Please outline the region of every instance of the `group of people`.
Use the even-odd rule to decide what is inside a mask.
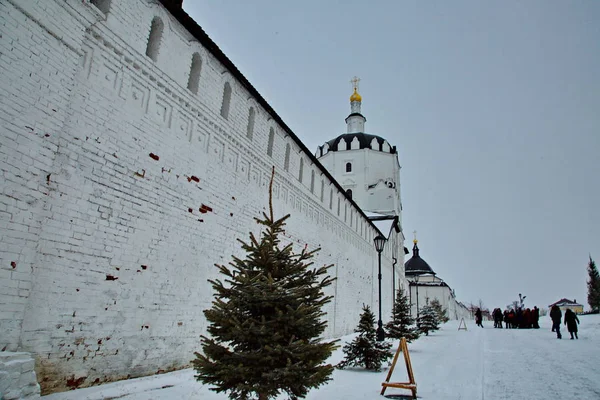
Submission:
[[[515,328],[524,329],[539,329],[539,310],[537,306],[532,309],[528,308],[524,309],[520,308],[507,310],[503,311],[499,308],[494,309],[492,313],[492,317],[494,321],[494,328],[503,328],[503,321],[506,329],[517,329]]]
[[[513,329],[517,328],[522,329],[539,329],[539,309],[535,305],[533,309],[526,308],[525,311],[521,308],[506,310],[504,312],[499,308],[494,309],[492,313],[492,317],[494,321],[494,328],[503,328],[503,321],[506,329]],[[571,336],[571,340],[578,339],[578,328],[579,320],[577,316],[571,309],[566,309],[564,317],[564,322]],[[555,305],[551,307],[550,316],[553,322],[552,328],[552,332],[556,332],[558,340],[562,338],[560,330],[562,319],[562,312],[558,306]],[[476,325],[483,328],[482,322],[483,318],[482,311],[478,308],[475,313]]]
[[[577,336],[579,320],[577,316],[571,309],[566,309],[564,317],[564,324],[567,325],[568,332],[570,333],[570,340],[578,339],[578,334]],[[562,338],[560,330],[562,317],[562,312],[558,306],[555,305],[551,307],[550,316],[553,322],[552,328],[552,332],[556,332],[558,340]]]

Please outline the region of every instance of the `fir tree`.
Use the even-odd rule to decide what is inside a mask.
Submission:
[[[360,317],[359,325],[355,330],[359,335],[350,343],[343,346],[343,351],[345,355],[345,359],[336,366],[341,369],[349,366],[363,366],[368,370],[380,371],[382,363],[388,360],[392,357],[391,349],[391,343],[383,341],[381,342],[376,341],[375,316],[369,306],[363,305],[363,311]]]
[[[436,312],[437,318],[438,323],[445,323],[449,321],[449,319],[447,316],[447,309],[443,308],[440,302],[437,298],[434,298],[431,302],[431,306],[434,310]]]
[[[429,304],[429,300],[426,299],[426,305],[421,308],[419,317],[417,321],[417,327],[421,333],[425,333],[426,337],[431,332],[435,331],[439,329],[439,322],[437,318],[437,314],[434,308]]]
[[[238,239],[247,255],[245,259],[234,257],[228,266],[216,265],[225,280],[209,280],[216,294],[211,308],[203,311],[209,323],[207,330],[212,337],[201,336],[202,354],[197,352],[193,365],[197,373],[196,379],[212,386],[214,392],[229,392],[229,398],[243,400],[256,397],[260,400],[267,400],[285,392],[290,399],[304,398],[311,388],[315,388],[329,381],[334,366],[323,364],[336,347],[335,342],[320,341],[320,336],[326,328],[322,308],[333,297],[324,295],[323,289],[331,284],[333,279],[326,274],[330,266],[314,268],[310,260],[319,249],[307,251],[306,247],[298,254],[293,253],[292,244],[281,246],[279,236],[289,215],[277,220],[273,219],[273,210],[270,198],[270,215],[256,220],[263,228],[260,241],[250,232],[249,244]]]
[[[411,315],[410,305],[407,298],[401,286],[397,293],[396,299],[392,311],[392,319],[385,325],[387,337],[398,339],[405,337],[406,341],[410,342],[417,339],[419,337],[419,333],[415,326],[415,320]]]
[[[587,268],[588,272],[589,280],[587,281],[588,293],[588,303],[591,309],[595,311],[600,310],[600,276],[595,264],[590,255],[588,266]]]

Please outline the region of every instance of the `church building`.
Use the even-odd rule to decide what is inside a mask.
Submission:
[[[446,310],[446,316],[450,319],[470,318],[470,313],[466,306],[456,300],[455,292],[444,280],[438,277],[436,273],[425,260],[421,258],[415,231],[415,236],[413,242],[412,257],[405,264],[405,272],[409,287],[409,300],[411,304],[411,313],[413,317],[418,317],[423,306],[435,299],[439,301],[443,309]]]
[[[354,77],[351,81],[353,85],[353,92],[350,97],[350,113],[345,120],[347,126],[346,133],[340,135],[318,147],[315,155],[321,163],[341,185],[349,199],[353,200],[364,212],[372,223],[379,229],[386,239],[385,246],[389,248],[393,262],[391,277],[386,277],[386,282],[391,279],[393,293],[400,287],[405,287],[407,283],[404,278],[404,255],[408,253],[404,245],[405,238],[402,229],[401,214],[402,208],[400,186],[400,165],[396,146],[392,146],[384,137],[365,133],[365,118],[361,111],[362,101],[358,86],[360,79]]]
[[[385,138],[364,132],[366,119],[361,110],[362,98],[358,90],[359,79],[355,77],[352,81],[354,90],[350,98],[350,113],[346,119],[347,131],[318,147],[315,155],[321,163],[341,185],[347,197],[355,202],[387,239],[386,246],[391,247],[392,267],[392,289],[395,294],[400,287],[408,294],[411,304],[412,316],[417,317],[421,308],[429,301],[437,298],[451,320],[470,316],[467,308],[456,300],[455,294],[445,281],[439,278],[427,262],[420,257],[416,236],[414,240],[413,257],[404,264],[404,256],[409,253],[404,244],[405,239],[401,215],[402,211],[400,175],[401,166],[399,161],[397,147],[391,145]]]

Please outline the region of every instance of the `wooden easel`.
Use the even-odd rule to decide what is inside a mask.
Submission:
[[[402,337],[398,348],[395,354],[392,364],[385,381],[382,384],[383,387],[380,394],[383,395],[388,387],[406,389],[411,390],[413,398],[416,399],[417,385],[414,378],[412,367],[408,350],[407,345],[406,339]],[[409,379],[409,382],[404,383],[396,382],[389,382],[398,358],[400,352],[403,352]]]
[[[467,330],[466,321],[465,323],[464,318],[461,318],[461,320],[459,324],[458,330],[464,329],[465,331]]]

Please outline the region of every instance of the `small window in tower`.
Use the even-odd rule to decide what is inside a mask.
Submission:
[[[156,17],[152,20],[150,32],[147,44],[146,55],[154,61],[158,61],[157,60],[158,55],[164,27],[164,23],[162,21],[159,17]]]
[[[346,192],[347,197],[351,199],[352,199],[352,191],[351,189],[347,189]]]
[[[268,156],[272,156],[273,152],[274,139],[275,133],[273,128],[271,126],[269,133],[267,150],[267,154]]]
[[[321,180],[320,198],[320,201],[323,202],[324,200],[324,182],[325,181]]]
[[[347,173],[352,172],[352,163],[348,162],[346,164],[346,171]]]
[[[254,107],[250,107],[248,116],[247,133],[247,137],[251,140],[252,140],[254,128],[255,120],[255,112]]]
[[[188,81],[188,88],[192,93],[197,94],[199,87],[199,81],[201,72],[202,64],[202,60],[199,53],[194,53],[192,59],[191,67],[190,68],[190,73]]]
[[[220,113],[223,118],[228,119],[230,105],[232,88],[229,82],[225,82],[223,92],[223,97],[221,109]]]
[[[289,142],[286,146],[284,161],[284,167],[285,171],[289,171],[290,157],[290,146]]]

